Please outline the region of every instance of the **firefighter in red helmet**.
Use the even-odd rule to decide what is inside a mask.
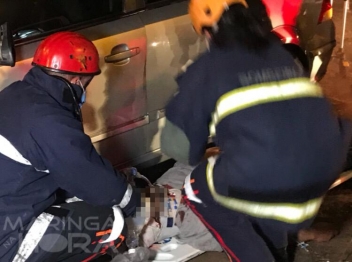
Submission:
[[[84,132],[81,120],[81,107],[85,99],[86,88],[95,75],[100,73],[98,52],[93,43],[80,34],[69,32],[59,32],[48,37],[40,44],[33,58],[33,67],[25,76],[23,80],[11,84],[0,93],[0,193],[0,220],[3,227],[0,231],[0,261],[89,261],[107,252],[113,254],[121,245],[127,230],[123,222],[125,217],[133,215],[140,200],[140,196],[119,172],[115,170],[111,164],[97,153],[89,138]],[[66,196],[66,201],[58,201],[59,193]]]
[[[32,64],[34,66],[42,68],[46,73],[52,76],[59,77],[63,81],[80,86],[82,91],[80,98],[74,92],[72,88],[72,96],[75,101],[75,112],[77,117],[81,118],[80,112],[80,108],[85,101],[85,90],[94,76],[100,74],[101,71],[99,67],[99,57],[98,52],[94,44],[83,36],[79,34],[71,32],[59,32],[47,38],[40,44],[35,53]]]

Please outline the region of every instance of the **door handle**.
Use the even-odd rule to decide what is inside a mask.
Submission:
[[[140,52],[140,48],[138,47],[130,48],[125,44],[121,44],[116,46],[111,50],[111,54],[105,57],[105,59],[104,59],[106,63],[118,63],[131,58],[139,54]]]

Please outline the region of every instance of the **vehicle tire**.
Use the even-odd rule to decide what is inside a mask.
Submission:
[[[345,171],[352,170],[352,144],[351,142],[349,149],[347,156],[347,157],[343,171]]]
[[[303,50],[298,46],[293,44],[285,44],[284,46],[287,51],[292,55],[296,63],[303,67],[304,71],[308,74],[310,69],[309,66],[309,62],[308,58],[305,54]]]

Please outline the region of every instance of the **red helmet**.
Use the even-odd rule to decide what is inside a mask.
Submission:
[[[41,43],[37,49],[33,59],[32,65],[44,68],[56,72],[78,75],[98,75],[101,71],[99,67],[99,57],[97,49],[92,42],[80,34],[71,32],[60,32],[49,36],[43,41]]]

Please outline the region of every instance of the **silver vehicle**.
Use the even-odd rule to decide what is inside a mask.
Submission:
[[[160,153],[159,136],[164,120],[164,107],[177,88],[175,78],[185,64],[193,59],[206,49],[203,39],[198,37],[193,30],[187,12],[188,1],[166,0],[17,0],[7,1],[0,0],[0,24],[7,22],[12,30],[3,25],[1,53],[0,90],[16,80],[22,79],[31,66],[31,59],[40,41],[48,35],[56,31],[69,30],[78,31],[94,42],[100,54],[101,75],[96,76],[88,88],[87,102],[83,106],[84,131],[89,135],[98,152],[112,162],[115,167],[130,165],[146,166],[158,163],[167,158]],[[274,31],[289,48],[310,71],[313,67],[312,50],[319,55],[326,50],[328,58],[324,59],[322,70],[314,69],[316,73],[325,71],[335,40],[334,30],[321,30],[323,24],[334,27],[326,5],[329,1],[306,1],[298,1],[293,6],[290,0],[265,0],[265,4],[269,7],[270,15],[273,19]],[[299,20],[297,24],[305,43],[299,43],[299,35],[295,36],[296,28],[293,22],[296,16]],[[329,47],[321,50],[310,39],[321,39]],[[307,21],[315,23],[320,26],[305,26]],[[15,50],[11,50],[11,37],[13,37]],[[290,17],[289,23],[281,18]],[[16,55],[16,60],[10,59]],[[302,58],[302,54],[308,56]],[[323,16],[319,17],[320,12]]]

